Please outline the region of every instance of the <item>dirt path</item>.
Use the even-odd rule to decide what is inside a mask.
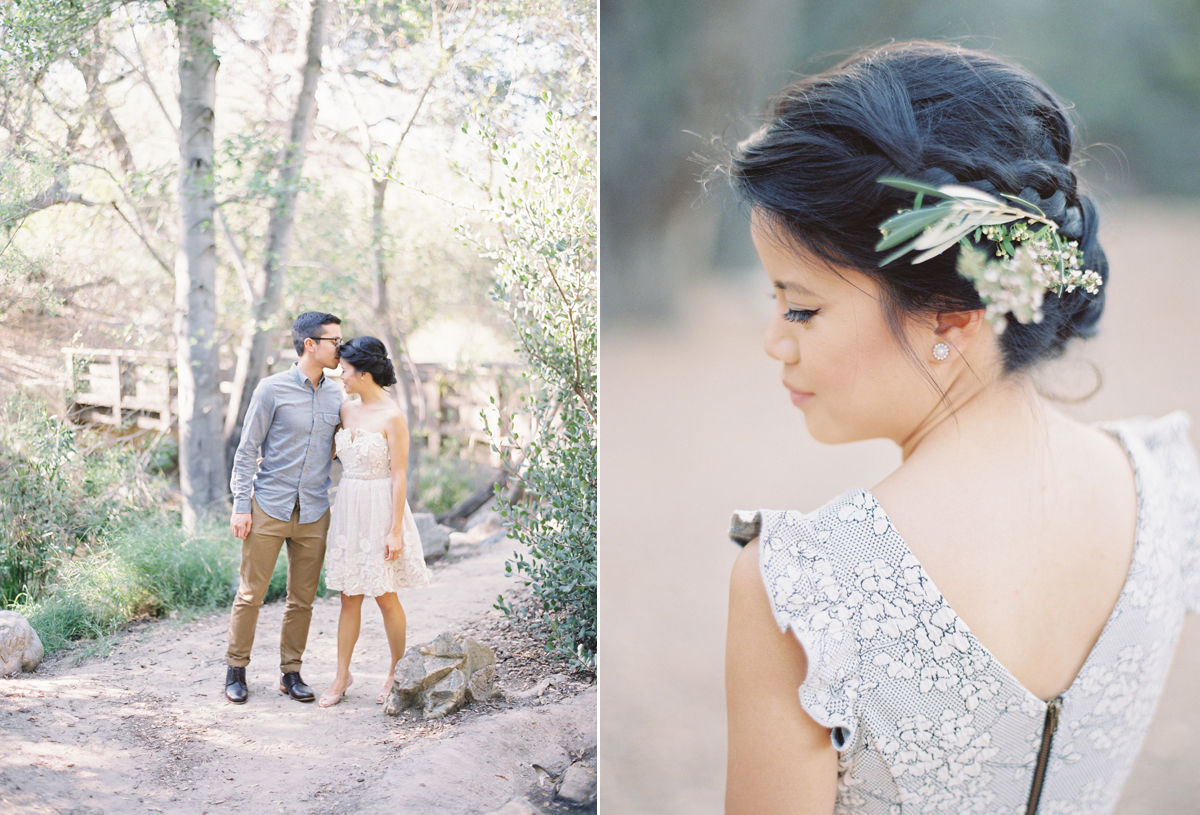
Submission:
[[[489,813],[538,784],[537,765],[555,777],[596,744],[596,692],[581,682],[562,681],[538,698],[513,697],[553,669],[526,647],[514,647],[491,605],[498,593],[514,587],[502,566],[514,547],[505,541],[435,569],[433,586],[399,595],[408,613],[408,645],[427,642],[446,629],[466,630],[497,650],[499,683],[510,700],[479,705],[439,721],[384,716],[374,701],[382,682],[386,642],[377,609],[367,603],[354,666],[355,683],[342,703],[328,710],[294,701],[278,692],[277,643],[283,603],[263,606],[253,661],[247,670],[251,696],[245,706],[230,706],[222,696],[228,613],[222,612],[188,622],[148,622],[130,629],[110,655],[73,665],[69,655],[45,663],[34,673],[0,681],[0,811],[7,815],[160,812],[193,815],[210,812],[275,813]],[[319,694],[333,676],[338,600],[331,596],[316,602],[303,675]]]

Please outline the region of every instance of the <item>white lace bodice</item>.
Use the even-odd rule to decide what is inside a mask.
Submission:
[[[807,713],[830,730],[840,757],[836,814],[891,815],[898,813],[980,813],[1010,815],[1025,814],[1049,706],[1021,685],[975,637],[942,596],[869,491],[855,488],[814,513],[762,511],[737,532],[738,541],[759,535],[761,572],[778,624],[794,633],[804,647],[810,668],[798,694]],[[1111,812],[1143,740],[1165,681],[1185,610],[1200,611],[1200,472],[1187,435],[1188,417],[1177,412],[1160,420],[1131,420],[1101,426],[1121,440],[1133,463],[1138,496],[1137,537],[1126,583],[1103,632],[1070,688],[1061,697],[1061,711],[1050,749],[1038,815],[1104,815]]]
[[[380,433],[359,428],[352,432],[345,428],[340,428],[335,435],[337,455],[343,466],[342,478],[365,479],[378,479],[390,476],[390,463],[388,443],[386,437]]]

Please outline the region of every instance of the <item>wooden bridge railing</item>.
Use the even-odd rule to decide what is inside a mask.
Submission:
[[[65,357],[67,402],[75,419],[120,427],[133,420],[139,427],[166,430],[171,428],[178,409],[174,385],[174,354],[124,349],[62,348]],[[479,445],[489,450],[491,442],[480,413],[487,413],[489,425],[510,440],[514,430],[521,436],[528,436],[528,421],[520,414],[520,395],[524,389],[520,366],[506,363],[480,363],[449,366],[431,363],[416,364],[426,411],[423,421],[412,431],[426,436],[430,452],[437,455],[445,438],[456,438],[467,456]],[[517,416],[517,427],[511,427],[513,415]]]

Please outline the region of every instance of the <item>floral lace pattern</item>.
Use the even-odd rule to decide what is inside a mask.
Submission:
[[[990,654],[949,606],[868,490],[854,489],[814,513],[763,511],[758,514],[762,574],[779,627],[791,630],[805,648],[810,668],[799,692],[803,708],[828,729],[840,754],[836,813],[862,815],[909,813],[979,813],[1020,815],[1025,812],[1047,706],[1024,687]],[[1185,610],[1200,611],[1200,470],[1188,439],[1186,414],[1176,413],[1157,420],[1131,420],[1100,426],[1121,441],[1134,467],[1138,501],[1136,542],[1126,582],[1105,629],[1063,699],[1038,815],[1098,815],[1111,812],[1143,740],[1166,678]]]
[[[343,472],[331,516],[325,565],[327,587],[353,595],[377,596],[403,588],[429,585],[431,573],[425,565],[420,537],[409,506],[406,501],[402,522],[401,538],[404,546],[398,559],[389,562],[384,559],[384,539],[393,523],[389,452],[386,438],[382,434],[360,429],[353,433],[342,427],[335,435],[337,454],[343,465]]]

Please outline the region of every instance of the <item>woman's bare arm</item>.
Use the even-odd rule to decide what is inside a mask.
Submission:
[[[402,524],[407,492],[406,472],[410,440],[406,422],[399,412],[388,418],[385,424],[385,433],[389,449],[391,473],[393,524],[385,539],[385,560],[394,560],[399,556],[403,544],[402,535]]]
[[[831,743],[829,729],[818,724],[802,709],[797,692],[808,670],[804,649],[790,632],[781,632],[775,621],[759,570],[758,540],[744,547],[735,564],[731,578],[726,657],[726,691],[728,726],[726,815],[828,815],[833,812],[837,785],[837,754]]]

